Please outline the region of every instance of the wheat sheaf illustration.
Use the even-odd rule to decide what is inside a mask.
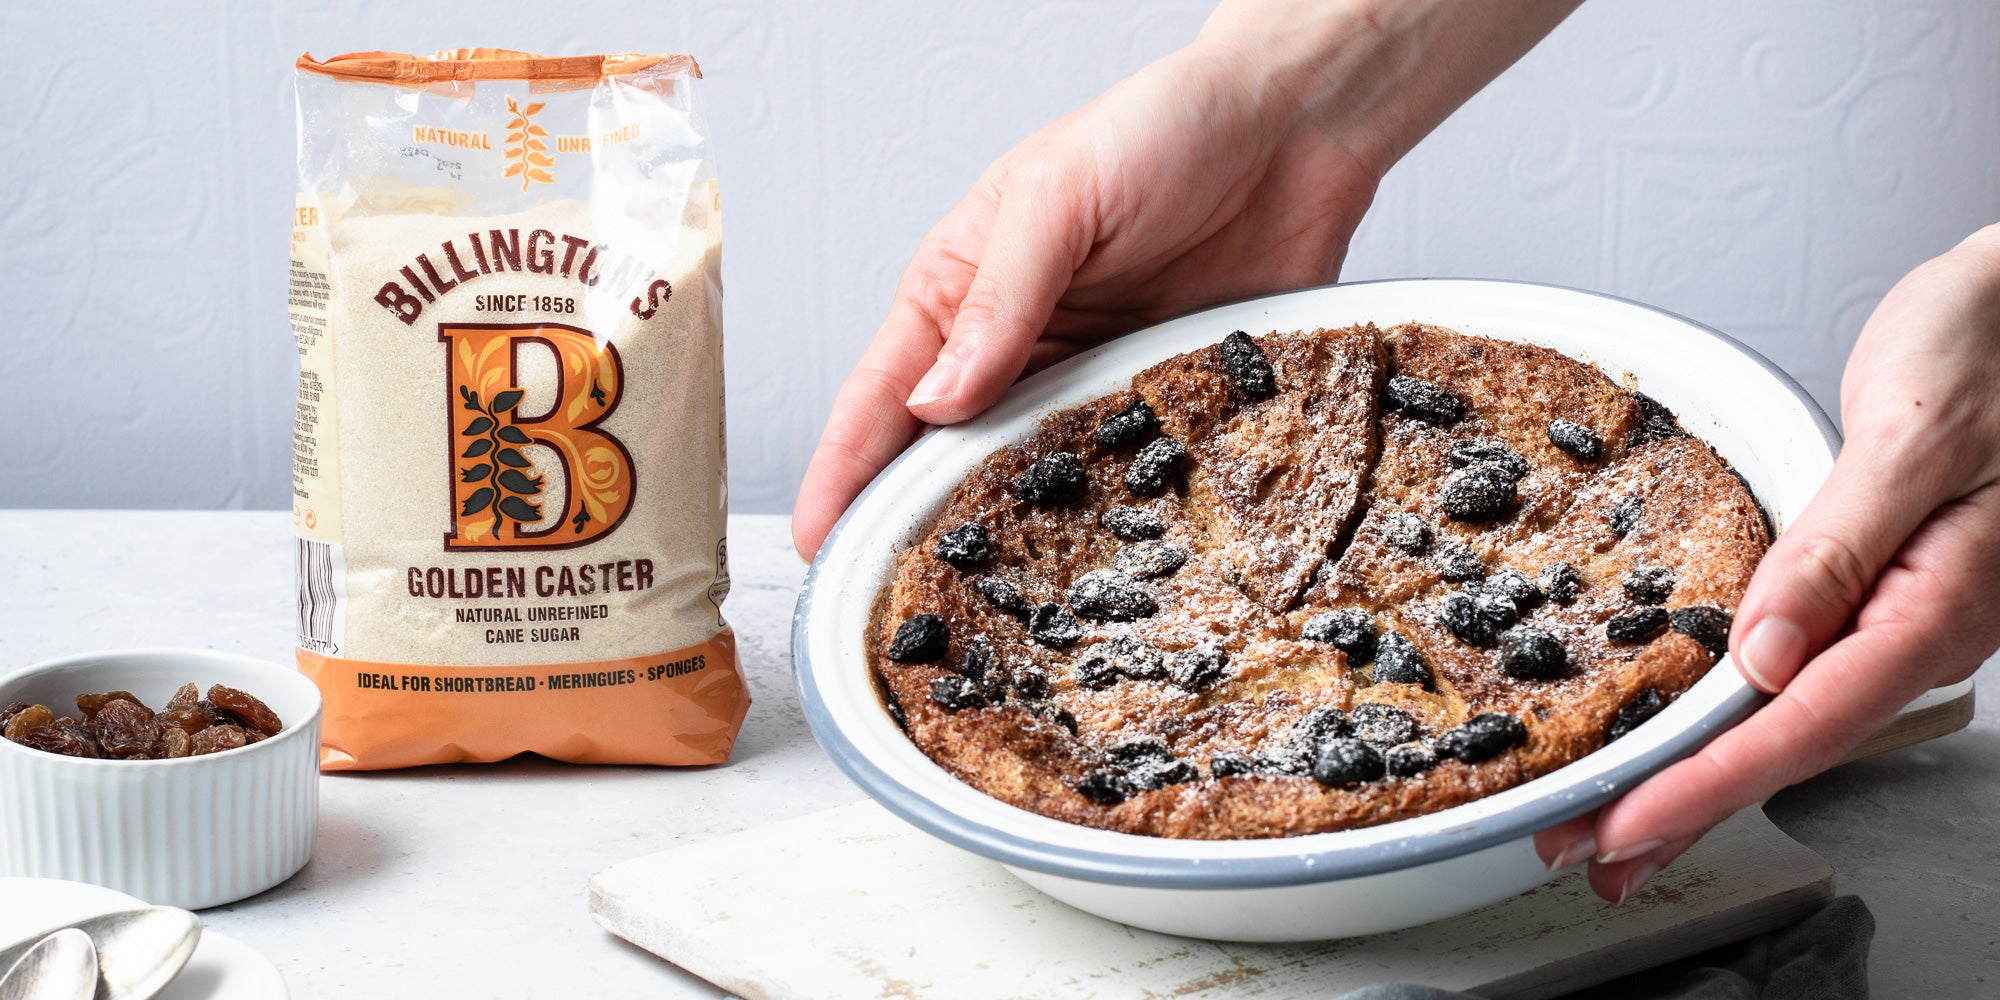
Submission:
[[[536,102],[522,106],[510,95],[506,100],[506,106],[513,115],[508,125],[508,133],[505,141],[504,156],[512,162],[505,169],[503,177],[521,176],[523,193],[527,192],[533,182],[552,183],[553,179],[550,169],[553,165],[553,159],[547,151],[546,139],[549,133],[543,127],[533,122],[531,118],[545,108],[545,102]]]

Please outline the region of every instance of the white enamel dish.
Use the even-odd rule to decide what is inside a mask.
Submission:
[[[1551,878],[1531,848],[1533,833],[1601,805],[1742,719],[1761,700],[1725,659],[1667,709],[1623,739],[1549,775],[1466,805],[1375,827],[1290,838],[1200,841],[1144,837],[1076,826],[1006,805],[957,780],[922,754],[887,715],[870,677],[863,642],[873,602],[893,573],[896,553],[913,543],[950,490],[990,452],[1028,437],[1040,417],[1125,387],[1134,373],[1172,355],[1208,345],[1239,328],[1251,333],[1418,320],[1481,336],[1542,344],[1590,362],[1663,402],[1738,469],[1778,525],[1796,517],[1829,473],[1840,438],[1805,390],[1759,355],[1721,333],[1669,313],[1613,297],[1551,286],[1483,280],[1433,279],[1356,283],[1292,292],[1219,307],[1134,333],[1036,374],[980,419],[925,434],[871,484],[836,526],[808,574],[795,614],[793,652],[802,705],[815,735],[838,766],[894,814],[951,843],[999,861],[1030,884],[1080,909],[1135,926],[1186,936],[1245,941],[1313,940],[1376,933],[1432,921],[1507,898]]]

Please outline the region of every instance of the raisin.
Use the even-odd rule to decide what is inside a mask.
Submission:
[[[934,552],[940,559],[961,570],[973,569],[987,562],[992,555],[990,534],[985,527],[975,522],[966,522],[940,535]]]
[[[1616,535],[1622,538],[1639,526],[1643,513],[1642,501],[1638,495],[1629,495],[1619,500],[1609,515],[1608,522],[1611,529]]]
[[[76,735],[74,731],[53,725],[46,725],[22,733],[14,742],[29,748],[49,753],[75,757],[92,758],[97,756],[94,747]]]
[[[1384,704],[1364,703],[1353,708],[1348,714],[1354,738],[1375,746],[1385,748],[1408,742],[1419,737],[1419,727],[1414,717],[1405,710]]]
[[[1538,577],[1539,586],[1549,599],[1566,605],[1573,600],[1581,589],[1582,581],[1576,570],[1566,562],[1558,561],[1543,568]]]
[[[1391,631],[1383,633],[1379,641],[1372,672],[1374,683],[1395,683],[1420,685],[1428,690],[1433,686],[1429,667],[1419,651],[1400,634]]]
[[[1168,669],[1170,677],[1177,686],[1189,691],[1199,691],[1212,686],[1222,677],[1227,665],[1227,656],[1220,646],[1210,643],[1178,651],[1172,656]]]
[[[1100,524],[1121,540],[1130,541],[1146,541],[1160,538],[1165,532],[1165,525],[1159,517],[1142,508],[1129,506],[1112,506],[1100,516]]]
[[[1221,343],[1221,353],[1226,369],[1239,391],[1252,400],[1267,399],[1278,391],[1273,366],[1255,342],[1246,332],[1238,330],[1225,337]]]
[[[933,662],[943,657],[948,649],[949,631],[943,618],[933,614],[919,614],[906,619],[897,629],[886,651],[887,658],[897,663],[914,664]],[[212,691],[210,700],[214,701]]]
[[[1350,729],[1347,714],[1336,706],[1320,706],[1310,710],[1295,721],[1288,731],[1288,738],[1305,740],[1306,744],[1315,747],[1332,738],[1349,735]]]
[[[157,759],[175,759],[190,756],[192,752],[192,739],[183,729],[175,727],[167,727],[162,729],[159,745],[156,748]]]
[[[237,749],[247,745],[247,740],[243,729],[233,724],[221,724],[209,727],[191,738],[192,755],[197,756]]]
[[[959,673],[972,682],[980,697],[987,701],[997,703],[1004,700],[1004,692],[1008,679],[1008,672],[1001,662],[995,649],[989,641],[982,637],[973,639],[968,643],[959,664]]]
[[[1172,751],[1164,739],[1158,736],[1147,735],[1126,738],[1106,745],[1104,750],[1109,759],[1120,765],[1131,766],[1148,761],[1167,760],[1172,758]]]
[[[1462,582],[1482,578],[1485,572],[1483,562],[1476,551],[1464,543],[1448,540],[1438,544],[1432,558],[1433,563],[1443,578],[1449,581]]]
[[[1585,425],[1557,417],[1547,424],[1547,436],[1550,442],[1559,449],[1584,462],[1596,462],[1602,454],[1602,439]]]
[[[1008,578],[989,574],[974,581],[974,589],[992,606],[1001,612],[1023,618],[1029,617],[1031,609],[1021,589]]]
[[[1638,410],[1640,423],[1628,436],[1628,447],[1635,448],[1647,443],[1685,435],[1671,410],[1644,393],[1632,392],[1631,398]]]
[[[1309,774],[1322,746],[1328,742],[1349,735],[1350,730],[1346,714],[1336,706],[1321,706],[1308,711],[1292,724],[1284,736],[1276,745],[1258,751],[1252,759],[1258,770],[1299,775]]]
[[[1501,671],[1510,677],[1534,680],[1549,680],[1560,676],[1567,668],[1567,656],[1565,648],[1551,633],[1538,627],[1523,625],[1508,630],[1500,636],[1501,653],[1500,664]]]
[[[244,728],[268,737],[282,731],[282,723],[278,716],[261,700],[245,692],[219,684],[211,686],[208,692],[208,700],[213,704],[223,708],[240,720]]]
[[[985,700],[979,690],[979,686],[970,678],[956,674],[949,674],[933,678],[930,685],[930,700],[952,712],[985,706]]]
[[[1014,481],[1015,494],[1021,501],[1038,506],[1048,506],[1066,502],[1082,497],[1087,490],[1088,479],[1081,461],[1074,453],[1056,452],[1037,460]]]
[[[1172,575],[1184,566],[1188,557],[1186,551],[1170,543],[1162,541],[1143,541],[1122,546],[1114,558],[1115,569],[1137,579],[1154,579]]]
[[[885,709],[900,729],[907,733],[909,726],[907,717],[899,699],[894,690],[885,685],[882,690]]]
[[[1655,689],[1648,687],[1640,690],[1623,706],[1617,711],[1607,729],[1607,741],[1616,740],[1628,734],[1634,729],[1660,712],[1667,703]]]
[[[1456,469],[1478,464],[1490,464],[1499,466],[1517,481],[1528,474],[1529,466],[1525,458],[1505,443],[1490,439],[1468,439],[1451,442],[1448,452],[1449,463]]]
[[[1529,609],[1541,603],[1545,596],[1541,588],[1524,573],[1517,569],[1507,568],[1486,578],[1481,585],[1483,592],[1506,598],[1518,609]]]
[[[1023,705],[1031,714],[1047,722],[1065,729],[1073,736],[1078,733],[1078,722],[1069,710],[1054,702],[1045,700],[1030,701]]]
[[[0,731],[4,731],[6,726],[16,714],[31,707],[30,703],[20,702],[11,703],[0,709]]]
[[[1083,636],[1084,630],[1073,615],[1066,609],[1054,603],[1045,603],[1035,607],[1029,616],[1028,629],[1031,638],[1048,648],[1067,648]]]
[[[1128,407],[1106,420],[1097,430],[1095,436],[1100,445],[1111,447],[1135,443],[1150,435],[1157,425],[1155,413],[1143,399],[1136,399]]]
[[[1455,423],[1463,414],[1463,406],[1456,396],[1443,387],[1428,381],[1404,375],[1398,375],[1389,379],[1384,394],[1385,405],[1390,409],[1397,410],[1412,418],[1436,425],[1443,426]]]
[[[1008,673],[1008,681],[1016,695],[1024,699],[1034,700],[1048,698],[1052,688],[1051,682],[1047,674],[1039,667],[1032,664],[1021,664]]]
[[[1674,588],[1676,580],[1671,570],[1661,566],[1637,566],[1624,577],[1621,582],[1624,591],[1633,601],[1643,604],[1662,604],[1668,599]]]
[[[104,756],[93,733],[85,722],[65,717],[55,720],[52,727],[76,739],[80,751],[70,755],[92,758],[99,758]]]
[[[1458,470],[1446,478],[1440,493],[1441,504],[1446,515],[1456,520],[1470,522],[1492,521],[1501,518],[1510,510],[1517,500],[1516,480],[1502,466],[1492,463],[1480,463]]]
[[[1172,477],[1178,470],[1186,454],[1185,446],[1171,437],[1161,437],[1147,444],[1132,460],[1123,479],[1126,487],[1132,494],[1143,497],[1159,496],[1168,489]]]
[[[1715,608],[1700,606],[1690,606],[1670,612],[1669,619],[1672,630],[1693,638],[1713,655],[1719,657],[1727,650],[1729,633],[1732,622],[1730,614]]]
[[[1255,768],[1250,758],[1238,753],[1218,752],[1211,756],[1209,764],[1211,776],[1221,778],[1252,773]]]
[[[1076,791],[1087,799],[1100,805],[1110,806],[1123,802],[1132,792],[1123,774],[1107,770],[1091,772],[1073,787]]]
[[[1369,663],[1375,656],[1378,633],[1372,614],[1362,609],[1353,608],[1330,611],[1313,616],[1302,626],[1301,639],[1333,645],[1344,653],[1353,667]]]
[[[1478,763],[1496,756],[1508,749],[1525,741],[1527,734],[1524,725],[1512,716],[1501,713],[1484,713],[1470,719],[1465,723],[1445,733],[1439,740],[1440,751],[1465,763]]]
[[[29,706],[13,713],[1,734],[11,741],[20,742],[23,735],[29,732],[49,726],[56,720],[48,706],[37,704]]]
[[[200,692],[195,684],[190,683],[182,685],[156,716],[163,727],[177,728],[191,736],[212,724],[208,714],[201,706]]]
[[[1383,777],[1386,766],[1378,749],[1359,739],[1334,739],[1321,748],[1313,763],[1312,776],[1323,785],[1335,785],[1370,781]]]
[[[118,690],[77,696],[75,702],[84,715],[86,721],[94,718],[105,706],[114,701],[121,700],[129,701],[141,707],[145,707],[138,697],[127,691]]]
[[[1470,593],[1460,592],[1447,597],[1439,607],[1437,617],[1450,633],[1465,643],[1476,646],[1492,645],[1497,633],[1496,624],[1482,606],[1481,598]]]
[[[1199,776],[1197,770],[1187,761],[1175,759],[1143,762],[1131,768],[1126,775],[1127,784],[1135,791],[1150,791],[1194,780]]]
[[[133,754],[149,754],[160,735],[160,727],[153,712],[134,701],[119,699],[103,703],[90,720],[90,726],[102,751],[109,756],[128,757]]]
[[[1384,535],[1389,545],[1411,556],[1421,556],[1430,549],[1432,542],[1432,533],[1430,528],[1418,514],[1401,513],[1389,516],[1384,528]]]
[[[1435,766],[1438,758],[1432,749],[1421,742],[1411,742],[1389,748],[1383,754],[1387,774],[1398,777],[1413,777]]]
[[[1165,676],[1166,668],[1160,651],[1134,636],[1120,633],[1105,641],[1088,646],[1075,663],[1074,670],[1078,685],[1092,689],[1102,689],[1116,682],[1121,676],[1145,680],[1155,680]]]
[[[1152,616],[1159,608],[1153,595],[1126,574],[1115,570],[1096,570],[1085,574],[1074,582],[1068,592],[1069,604],[1074,613],[1082,618],[1095,621],[1126,622]]]
[[[1612,642],[1631,644],[1647,641],[1659,634],[1669,624],[1669,615],[1663,608],[1646,606],[1616,615],[1606,622],[1606,635]]]

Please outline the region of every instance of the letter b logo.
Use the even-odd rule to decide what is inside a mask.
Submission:
[[[596,541],[613,531],[629,511],[635,484],[631,457],[623,443],[597,426],[616,409],[622,390],[622,367],[615,346],[598,343],[588,331],[558,324],[440,324],[439,335],[449,354],[452,529],[444,538],[447,550],[565,548]],[[519,375],[523,347],[546,349],[553,357],[555,393],[545,413],[523,414],[525,396]]]

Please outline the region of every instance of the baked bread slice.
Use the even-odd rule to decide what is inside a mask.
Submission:
[[[1233,336],[1139,372],[1126,389],[1049,417],[1026,442],[996,452],[951,492],[922,543],[902,553],[871,628],[871,663],[890,711],[927,756],[990,796],[1060,820],[1145,835],[1208,838],[1287,836],[1374,824],[1454,806],[1561,767],[1627,731],[1691,686],[1721,654],[1732,613],[1770,539],[1763,513],[1728,465],[1655,403],[1557,351],[1416,325]]]

